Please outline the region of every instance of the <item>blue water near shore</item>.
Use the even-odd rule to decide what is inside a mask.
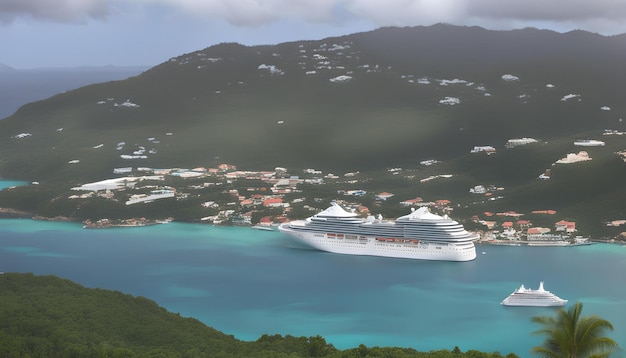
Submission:
[[[27,185],[29,183],[24,181],[12,180],[0,179],[0,190],[1,190],[12,187],[17,186]]]
[[[85,286],[109,289],[150,298],[170,311],[198,319],[210,326],[244,340],[256,340],[261,334],[321,335],[337,347],[343,349],[360,345],[413,347],[420,350],[451,349],[457,344],[462,350],[474,349],[529,356],[529,349],[541,343],[541,337],[530,334],[540,327],[530,321],[532,316],[554,314],[551,308],[504,308],[499,302],[521,284],[535,288],[543,279],[547,289],[572,302],[583,301],[585,314],[596,314],[611,321],[615,327],[614,336],[622,346],[626,346],[626,287],[623,283],[623,274],[626,270],[626,248],[616,245],[601,244],[564,248],[480,246],[478,259],[471,262],[437,262],[338,255],[293,248],[281,233],[242,228],[175,223],[138,228],[84,229],[80,224],[3,218],[0,222],[0,271],[55,275],[75,281]]]
[[[618,245],[601,244],[575,247],[525,247],[479,246],[477,259],[471,262],[438,262],[338,255],[292,248],[288,239],[279,233],[244,228],[175,223],[138,228],[83,229],[81,224],[20,219],[0,219],[0,272],[30,272],[40,275],[55,275],[72,280],[87,287],[110,289],[152,299],[170,311],[198,319],[210,326],[244,340],[255,340],[264,333],[303,336],[321,335],[337,347],[343,349],[360,345],[413,347],[420,350],[452,349],[456,344],[463,350],[475,349],[485,351],[513,352],[522,357],[529,357],[531,348],[541,343],[542,337],[530,334],[540,327],[530,321],[534,315],[554,315],[554,308],[504,307],[498,303],[521,284],[534,288],[544,279],[546,288],[571,302],[583,302],[585,315],[595,314],[610,320],[616,328],[613,337],[626,348],[626,286],[622,277],[626,271],[626,248]]]

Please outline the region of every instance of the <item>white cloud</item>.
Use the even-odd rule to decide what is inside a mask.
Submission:
[[[2,0],[0,3],[0,22],[5,23],[10,23],[16,18],[25,16],[37,19],[59,22],[82,22],[89,18],[96,19],[103,19],[109,15],[113,9],[111,0]]]
[[[443,22],[458,25],[477,25],[492,29],[507,29],[531,26],[566,30],[581,29],[608,34],[623,33],[626,29],[626,5],[623,0],[538,0],[516,1],[488,0],[388,0],[384,1],[366,0],[1,0],[0,5],[0,22],[8,23],[21,16],[60,22],[81,22],[87,19],[103,19],[114,13],[122,13],[131,8],[157,6],[207,19],[225,20],[235,26],[254,27],[282,20],[299,21],[340,25],[350,21],[364,21],[376,26],[405,26],[430,25]]]
[[[235,26],[258,26],[286,18],[296,18],[304,21],[329,23],[335,21],[334,8],[344,1],[340,0],[139,0],[145,3],[165,5],[181,11],[203,17],[224,19]]]
[[[333,23],[339,25],[351,20],[359,20],[368,22],[375,26],[406,26],[429,25],[436,23],[449,23],[457,25],[477,25],[492,29],[508,29],[532,26],[542,28],[561,28],[565,30],[580,29],[611,34],[626,31],[626,7],[623,0],[550,0],[507,1],[497,0],[388,0],[384,1],[366,0],[138,0],[148,4],[160,4],[201,16],[224,19],[236,26],[257,26],[283,19],[294,19],[317,23]]]
[[[380,26],[387,26],[391,25],[402,26],[406,26],[422,24],[431,24],[435,22],[445,22],[454,23],[462,19],[467,13],[467,0],[392,0],[382,1],[352,0],[346,2],[345,8],[353,15],[360,18],[366,18]]]

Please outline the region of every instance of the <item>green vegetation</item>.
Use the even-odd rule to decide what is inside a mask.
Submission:
[[[609,357],[617,348],[617,343],[612,339],[605,336],[607,330],[613,331],[612,323],[595,315],[586,317],[582,316],[583,303],[577,302],[567,310],[560,308],[554,317],[541,316],[533,317],[533,321],[541,324],[544,328],[534,333],[544,335],[546,339],[542,346],[533,348],[532,352],[542,357],[559,358],[576,358]]]
[[[245,170],[270,170],[282,166],[298,176],[305,167],[338,174],[359,171],[371,180],[342,188],[392,191],[400,198],[447,199],[459,204],[454,216],[462,220],[484,211],[553,209],[576,222],[580,233],[606,239],[619,235],[620,228],[607,228],[603,222],[626,218],[622,199],[626,194],[626,164],[617,153],[625,150],[622,135],[603,136],[605,129],[626,132],[623,67],[626,58],[624,37],[604,37],[576,32],[563,34],[535,30],[497,31],[441,25],[425,28],[389,28],[332,39],[250,47],[234,44],[221,44],[175,58],[127,80],[91,85],[24,106],[11,117],[0,121],[0,176],[40,182],[41,186],[0,194],[1,205],[47,216],[67,216],[78,219],[124,216],[169,217],[190,222],[210,213],[196,206],[198,200],[222,200],[221,192],[200,189],[188,200],[141,206],[142,212],[109,202],[67,201],[71,187],[113,177],[113,169],[126,167],[171,168],[214,167],[223,162]],[[467,194],[474,185],[493,185],[506,188],[501,199],[490,201]],[[552,166],[559,158],[584,149],[594,159],[590,162]],[[540,142],[513,149],[503,148],[509,138],[533,137]],[[417,180],[388,176],[385,170],[396,166],[413,171]],[[302,196],[332,200],[334,190],[309,188]],[[606,141],[605,147],[574,147],[573,140],[591,138]],[[497,154],[468,154],[474,146],[495,146]],[[423,183],[418,180],[436,174],[453,174],[453,179]],[[433,158],[443,162],[428,169],[420,166],[419,161]],[[381,206],[383,216],[395,217],[398,207]],[[460,104],[452,106],[439,103],[445,97],[459,98]],[[549,182],[536,179],[549,167],[553,171]],[[349,73],[351,81],[337,83],[329,80]],[[146,158],[125,159],[120,156],[142,152]],[[260,65],[276,66],[282,73],[272,73]],[[502,80],[504,73],[519,77],[515,82]],[[123,106],[126,100],[138,106]]]
[[[364,345],[342,351],[327,343],[322,336],[300,337],[276,335],[264,335],[252,342],[242,341],[206,326],[197,320],[170,313],[146,298],[132,296],[116,291],[85,288],[70,281],[51,276],[37,276],[30,274],[0,273],[0,356],[4,358],[30,357],[35,358],[76,357],[174,357],[178,358],[213,357],[290,357],[330,357],[467,358],[503,358],[500,353],[487,353],[471,350],[464,353],[458,349],[421,352],[409,348],[379,347],[368,348]],[[507,354],[506,358],[514,358],[515,354]]]

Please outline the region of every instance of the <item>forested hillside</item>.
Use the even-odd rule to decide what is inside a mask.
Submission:
[[[471,351],[463,353],[457,349],[423,353],[407,348],[368,348],[365,343],[357,348],[341,351],[326,342],[323,337],[299,337],[275,335],[264,335],[254,342],[242,341],[207,326],[197,320],[169,312],[144,297],[135,297],[116,291],[86,288],[70,281],[53,276],[37,276],[30,274],[4,273],[0,275],[0,357],[6,358],[19,357],[185,357],[387,357],[456,357],[491,358],[504,357],[500,354]],[[516,357],[510,353],[507,357]]]
[[[390,28],[332,38],[251,47],[230,43],[219,44],[173,58],[127,80],[92,85],[23,106],[12,116],[0,122],[0,177],[40,183],[0,197],[7,207],[49,217],[66,216],[73,220],[110,218],[109,212],[142,217],[157,212],[177,220],[196,221],[215,213],[201,213],[200,203],[221,200],[212,183],[193,185],[197,195],[179,195],[176,204],[137,214],[119,202],[99,200],[68,200],[74,187],[123,175],[141,176],[165,168],[215,168],[224,162],[249,171],[272,171],[279,166],[295,176],[312,167],[326,174],[363,173],[342,190],[364,189],[396,193],[398,202],[419,196],[427,200],[447,199],[456,205],[455,214],[466,220],[486,212],[556,210],[561,218],[577,222],[581,234],[611,239],[624,230],[606,224],[626,217],[622,198],[626,195],[626,103],[626,36],[605,36],[579,31],[564,33],[533,29],[498,31],[439,24],[430,27]],[[468,191],[476,186],[504,188],[491,197],[477,197]],[[403,183],[384,175],[391,168],[406,169]],[[532,143],[511,148],[509,140],[532,139]],[[421,182],[437,175],[452,175],[453,180]],[[585,161],[562,163],[562,159],[581,154]],[[329,188],[324,200],[342,199]],[[580,140],[602,143],[595,146],[578,146]],[[420,163],[434,159],[438,164],[428,168]],[[538,177],[550,171],[549,181]]]

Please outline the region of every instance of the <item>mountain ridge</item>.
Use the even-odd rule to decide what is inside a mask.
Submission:
[[[399,81],[401,76],[417,77],[423,75],[431,81],[438,79],[461,79],[468,82],[483,81],[490,86],[500,86],[507,94],[521,96],[523,91],[546,76],[544,85],[553,79],[573,82],[569,75],[589,66],[586,59],[576,58],[562,64],[560,59],[552,59],[552,54],[563,50],[542,43],[539,48],[548,49],[548,55],[539,55],[512,41],[493,40],[498,37],[525,34],[525,38],[539,34],[561,39],[566,38],[574,33],[559,34],[545,30],[518,30],[506,32],[495,32],[476,27],[462,28],[446,25],[436,25],[431,27],[401,28],[384,28],[369,32],[321,40],[249,47],[237,44],[220,44],[174,58],[148,70],[136,78],[117,83],[89,86],[80,91],[61,94],[41,103],[24,106],[14,116],[30,117],[30,109],[48,106],[55,112],[67,103],[63,98],[77,94],[97,93],[104,86],[111,87],[99,98],[91,96],[92,103],[112,98],[122,101],[135,98],[135,102],[152,102],[153,108],[144,105],[134,112],[144,112],[142,118],[134,113],[122,113],[119,118],[105,118],[101,111],[91,110],[90,118],[102,117],[101,125],[130,124],[130,118],[139,118],[134,125],[146,124],[148,115],[152,123],[165,127],[170,119],[164,113],[190,121],[190,117],[203,117],[198,125],[202,127],[221,121],[236,122],[235,117],[247,116],[240,126],[254,126],[253,114],[245,110],[235,110],[238,104],[252,108],[262,115],[268,109],[264,102],[277,101],[268,110],[278,109],[277,122],[291,115],[310,115],[309,121],[318,121],[330,114],[336,123],[351,121],[318,109],[325,107],[330,111],[345,112],[345,117],[369,115],[354,110],[354,106],[373,107],[384,115],[404,107],[409,113],[406,117],[426,112],[445,117],[465,116],[454,108],[442,110],[438,101],[448,96],[441,92],[449,89],[451,97],[463,85],[438,85],[434,92]],[[622,76],[625,70],[617,71],[621,59],[599,54],[594,57],[611,58],[610,65],[603,63],[587,71],[594,72],[583,80],[592,91],[584,96],[593,96],[599,86],[623,89]],[[319,51],[327,55],[339,53],[343,56],[313,61],[296,58],[301,47],[352,40],[353,55],[343,54],[350,50]],[[481,106],[488,105],[482,93],[465,94],[463,106]],[[522,54],[558,63],[556,67],[546,64],[547,70],[538,69],[526,58],[518,58]],[[357,71],[363,72],[361,78],[354,74],[350,82],[331,84],[328,80]],[[505,84],[499,77],[509,72],[517,72],[521,80]],[[257,67],[268,64],[285,72],[276,75]],[[476,32],[488,37],[468,42]],[[562,46],[578,53],[587,52],[567,44]],[[94,123],[81,124],[102,128],[97,119],[90,119]],[[501,57],[490,60],[500,64],[495,70],[489,60],[495,54]],[[559,84],[573,91],[577,86],[571,83]],[[332,126],[327,129],[342,132],[349,129]],[[517,99],[503,98],[522,110],[528,110],[511,101]],[[419,61],[412,70],[407,67],[415,58]],[[626,59],[626,50],[617,51],[622,59]],[[613,98],[607,98],[607,102],[617,102],[618,94]],[[366,120],[367,125],[376,125],[376,120]],[[601,48],[613,48],[617,46],[602,44]],[[461,43],[468,44],[465,49],[457,47]],[[596,39],[615,39],[589,35]],[[280,136],[282,128],[276,128],[276,135]],[[559,96],[568,95],[556,88]],[[506,62],[505,58],[515,58],[514,62]],[[287,100],[299,103],[291,107]],[[566,50],[563,58],[572,57]],[[302,129],[315,130],[304,124]],[[411,38],[415,39],[411,45],[406,44]],[[421,30],[428,34],[416,36]],[[612,105],[618,111],[619,102]],[[305,75],[315,70],[316,75]],[[552,118],[557,123],[564,119]],[[428,51],[420,50],[428,45]],[[226,101],[216,97],[227,97]],[[341,99],[348,105],[342,106]],[[607,96],[613,92],[604,91]]]

